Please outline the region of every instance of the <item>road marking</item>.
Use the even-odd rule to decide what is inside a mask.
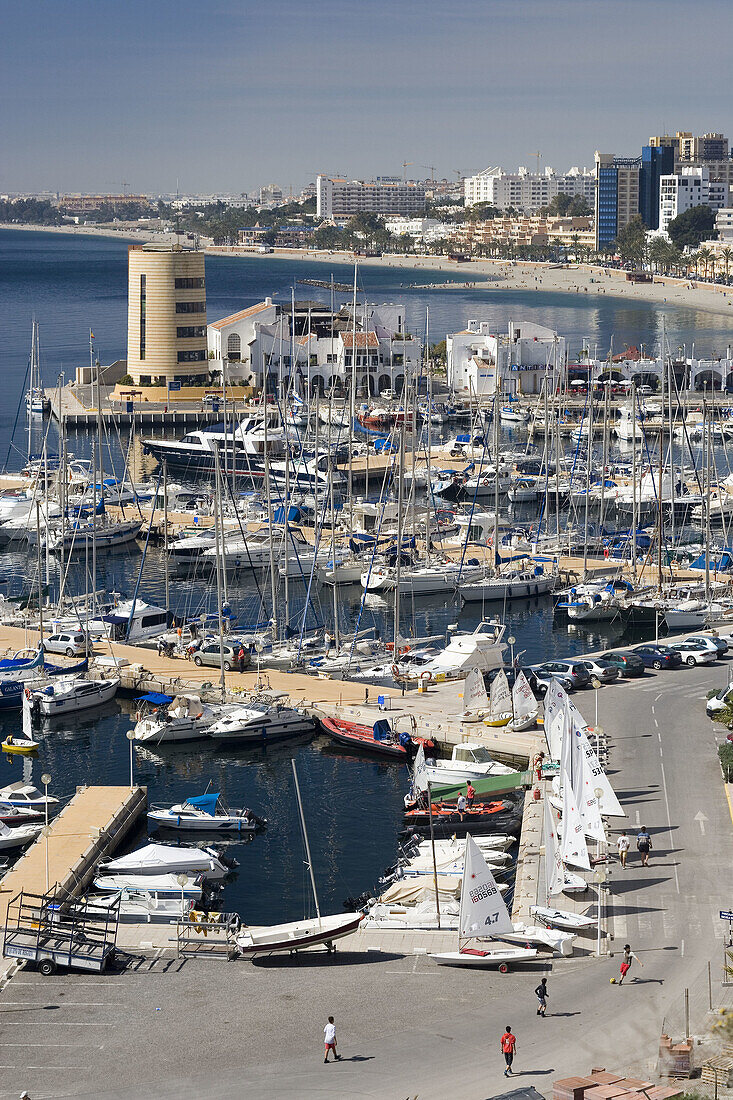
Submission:
[[[46,1017],[44,1020],[44,1027],[53,1026],[66,1026],[87,1027],[91,1026],[110,1027],[115,1026],[111,1023],[95,1021],[87,1021],[77,1022],[57,1021]],[[28,1026],[28,1021],[22,1020],[16,1021],[3,1021],[1,1026]]]
[[[653,703],[651,706],[651,713],[654,714],[655,712],[655,707]]]
[[[684,939],[681,940],[680,957],[684,957],[685,943]]]
[[[657,718],[655,717],[654,719],[655,725],[657,728],[657,729],[659,728],[659,724]]]
[[[635,811],[636,825],[640,827],[640,812],[638,809]]]
[[[57,1043],[27,1043],[29,1042],[10,1043],[0,1042],[0,1047],[32,1047],[55,1048],[81,1049],[87,1046],[87,1044]]]
[[[709,820],[702,811],[698,811],[694,818],[695,821],[699,823],[702,835],[705,836],[705,822]]]
[[[670,836],[670,840],[673,845],[674,839],[672,836],[672,830],[666,779],[663,762],[660,758],[660,764],[663,783],[663,788],[667,814],[668,822],[668,827]],[[679,879],[676,861],[673,867],[677,893],[680,893]]]
[[[71,1007],[126,1007],[126,1002],[81,1002],[65,1001],[62,1007],[66,1008]],[[30,1008],[46,1009],[46,1005],[39,1002],[25,1001],[10,1001],[4,1000],[0,1002],[0,1007],[9,1005],[12,1006],[24,1006]]]
[[[658,729],[657,733],[658,741],[661,747],[661,734]],[[661,753],[661,749],[660,747],[660,751]]]
[[[61,1066],[47,1065],[43,1066],[37,1065],[25,1065],[21,1068],[25,1070],[44,1071],[73,1070],[78,1067],[70,1066]],[[19,1070],[21,1067],[11,1064],[6,1065],[0,1065],[0,1069],[13,1070]]]

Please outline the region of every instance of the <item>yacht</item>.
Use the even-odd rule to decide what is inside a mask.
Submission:
[[[45,718],[85,710],[100,706],[114,698],[119,687],[119,679],[100,679],[70,678],[58,677],[42,687],[31,690],[31,714]]]
[[[263,746],[270,743],[296,737],[306,733],[312,733],[315,727],[314,719],[295,710],[280,704],[261,701],[251,701],[244,705],[236,705],[224,708],[219,716],[207,729],[207,734],[211,738],[243,745],[252,745]]]
[[[245,417],[233,430],[225,432],[222,424],[213,429],[204,429],[191,432],[178,441],[151,439],[143,439],[144,451],[167,463],[168,468],[180,469],[193,473],[203,472],[212,474],[216,465],[215,457],[218,451],[221,470],[245,476],[257,484],[263,483],[265,474],[265,431],[264,412]],[[286,448],[287,432],[281,427],[269,427],[268,421],[267,448],[270,455],[284,454]]]
[[[198,697],[190,695],[181,695],[174,698],[156,693],[150,693],[139,700],[143,708],[137,712],[137,720],[133,729],[134,741],[142,743],[150,743],[154,745],[200,740],[204,739],[207,735],[209,728],[221,714],[222,708],[203,703]]]

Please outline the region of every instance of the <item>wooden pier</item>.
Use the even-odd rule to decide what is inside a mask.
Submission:
[[[112,854],[147,808],[147,788],[123,786],[86,786],[78,788],[71,800],[50,823],[48,836],[40,835],[5,876],[0,889],[0,926],[5,924],[8,904],[21,890],[33,894],[44,894],[48,885],[52,888],[57,885],[62,893],[81,894],[89,882],[100,860]],[[45,871],[48,857],[48,879]]]

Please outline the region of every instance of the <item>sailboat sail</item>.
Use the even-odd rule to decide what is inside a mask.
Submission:
[[[545,871],[545,879],[548,899],[562,891],[564,884],[564,871],[559,846],[557,840],[557,827],[554,813],[549,799],[545,797],[544,814]]]
[[[511,716],[512,710],[512,698],[507,678],[503,669],[500,669],[498,673],[491,683],[490,698],[490,718],[495,719],[506,716]]]
[[[491,870],[486,863],[480,850],[471,836],[467,834],[460,904],[459,927],[459,937],[466,939],[512,933],[514,929],[507,908],[499,891]]]
[[[551,680],[546,693],[544,704],[544,727],[550,758],[559,761],[562,741],[562,732],[564,728],[566,710],[565,705],[567,698],[565,691],[557,681]]]
[[[477,667],[470,670],[465,679],[464,686],[463,700],[465,713],[475,713],[487,710],[489,705],[482,672]]]
[[[574,801],[579,810],[586,834],[596,840],[606,842],[606,836],[593,781],[593,777],[586,767],[584,754],[580,743],[581,731],[571,721],[570,725],[571,749],[571,763]]]
[[[585,870],[590,870],[590,863],[585,838],[584,824],[573,793],[572,776],[572,733],[567,723],[562,742],[560,777],[562,788],[562,811],[563,831],[561,852],[563,861]]]
[[[594,791],[599,788],[602,792],[599,809],[602,815],[626,817],[626,815],[594,750],[584,729],[574,728],[582,756],[584,773],[590,786]]]
[[[429,785],[423,744],[421,743],[418,748],[414,761],[413,784],[416,790],[427,792],[429,789]]]
[[[512,700],[515,722],[524,721],[535,715],[538,709],[537,704],[529,683],[524,673],[520,670],[517,675],[512,691]]]

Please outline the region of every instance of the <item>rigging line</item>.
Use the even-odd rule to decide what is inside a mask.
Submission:
[[[3,471],[7,471],[7,466],[11,450],[14,446],[13,442],[20,414],[20,412],[26,393],[26,384],[29,376],[30,366],[30,353],[22,385],[21,395],[16,408],[16,413],[10,438]],[[20,448],[16,447],[20,454]]]

